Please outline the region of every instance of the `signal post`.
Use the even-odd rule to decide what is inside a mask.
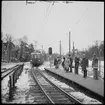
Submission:
[[[49,47],[49,52],[48,50],[49,56],[50,67],[51,69],[51,59],[52,53],[52,49],[53,48]]]

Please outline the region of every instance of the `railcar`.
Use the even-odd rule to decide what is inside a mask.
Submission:
[[[42,51],[36,50],[35,52],[31,53],[31,63],[33,67],[37,67],[43,64],[44,62],[44,53],[40,52]]]

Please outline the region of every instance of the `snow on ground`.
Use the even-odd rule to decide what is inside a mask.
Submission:
[[[18,82],[14,85],[17,87],[14,97],[13,103],[26,103],[26,99],[27,93],[30,87],[29,86],[29,81],[28,83],[29,80],[28,75],[25,71],[25,68],[21,75],[17,81]],[[26,64],[26,66],[27,66],[27,65]]]
[[[1,82],[1,89],[2,101],[4,104],[6,102],[8,98],[9,90],[8,83],[9,77],[5,77]]]
[[[17,103],[15,104],[22,103],[33,103],[34,101],[34,96],[29,95],[32,93],[28,91],[30,91],[30,75],[29,75],[27,70],[29,70],[30,66],[30,64],[29,63],[25,63],[22,74],[20,75],[18,80],[17,81],[15,85],[16,86],[15,91],[13,95],[13,97],[12,101],[7,100],[9,97],[8,91],[9,93],[8,83],[9,77],[8,76],[2,80],[2,85],[1,83],[2,87],[2,103]]]
[[[39,67],[39,69],[44,70],[44,68],[49,68],[50,66],[50,62],[46,62],[48,61],[44,62],[44,64]]]
[[[21,62],[19,63],[2,63],[1,65],[1,69],[7,69],[12,67],[18,64],[23,64]]]
[[[70,92],[69,94],[73,95],[75,97],[81,101],[82,101],[83,104],[102,104],[102,103],[95,99],[91,98],[87,96],[83,93],[79,92]]]
[[[28,95],[28,99],[26,99],[27,94],[28,94],[29,86],[29,78],[27,73],[27,69],[28,71],[31,67],[31,66],[29,62],[26,62],[24,66],[23,72],[22,73],[17,81],[17,83],[15,84],[17,87],[16,92],[14,96],[14,100],[13,103],[24,103],[29,102],[29,103],[33,102],[34,97],[29,95]],[[2,102],[4,103],[8,103],[7,100],[9,88],[8,87],[8,82],[9,78],[8,76],[2,80],[1,85],[2,85],[1,88],[2,86],[1,90],[2,88],[1,94],[2,92]],[[79,93],[69,93],[75,96],[76,97],[80,97],[82,98],[83,96],[86,97],[81,100],[83,100],[83,103],[87,103],[88,102],[90,104],[94,102],[95,104],[96,102],[96,100],[91,100],[93,99],[88,98],[85,96],[81,93],[77,92]],[[68,88],[68,87],[65,83],[61,83],[56,80],[55,82],[54,78],[52,78],[52,81],[56,83],[54,84],[58,84],[63,88]],[[45,62],[44,65],[40,66],[40,67],[43,71],[45,67],[50,67],[50,63],[49,62]],[[13,66],[15,64],[10,63],[12,64],[5,65],[5,67]],[[54,68],[54,66],[52,63],[51,68]],[[62,66],[60,65],[61,70],[63,70]],[[81,74],[82,74],[80,69],[79,72]],[[99,102],[97,101],[97,103],[101,103]]]
[[[75,97],[80,100],[83,104],[103,104],[97,100],[93,98],[89,97],[83,93],[78,91],[77,93],[76,90],[70,86],[62,82],[61,82],[53,77],[45,73],[43,73],[49,80],[50,78],[50,82],[51,81],[58,86],[64,89],[70,89],[71,92],[68,93],[72,95]]]
[[[49,79],[51,80],[49,81],[51,81],[55,84],[63,88],[71,88],[69,89],[74,90],[74,88],[73,88],[68,85],[64,83],[59,81],[53,77],[49,75],[46,74],[46,73],[42,73]]]

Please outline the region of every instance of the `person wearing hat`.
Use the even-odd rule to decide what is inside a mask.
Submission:
[[[87,76],[87,69],[86,69],[88,66],[88,59],[87,59],[85,54],[84,53],[81,63],[82,70],[84,74],[83,73],[83,78],[86,78]]]
[[[57,58],[54,59],[54,65],[56,69],[57,62]]]
[[[64,68],[65,57],[63,57],[62,66]]]
[[[93,54],[92,66],[93,70],[93,78],[97,80],[98,78],[98,59],[96,55],[97,54]]]
[[[69,71],[69,67],[70,63],[69,56],[66,56],[64,63],[64,67],[67,73]]]
[[[80,61],[79,56],[76,56],[75,59],[75,74],[79,74],[78,73],[79,61]]]
[[[54,59],[54,64],[56,69],[60,68],[59,67],[59,62],[58,64],[59,57],[58,57]]]
[[[73,58],[72,59],[71,55],[69,55],[70,65],[69,64],[70,69],[70,72],[72,72],[72,68]]]

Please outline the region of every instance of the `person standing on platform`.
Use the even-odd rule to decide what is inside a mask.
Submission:
[[[75,74],[79,74],[78,73],[79,61],[80,60],[78,56],[76,56],[75,59]]]
[[[54,67],[56,64],[57,58],[55,56],[54,61]]]
[[[68,55],[65,59],[64,63],[64,67],[67,73],[69,71],[69,67],[70,63],[69,57]]]
[[[94,53],[92,62],[93,74],[93,78],[97,80],[98,78],[98,59],[96,55]]]
[[[83,78],[86,78],[87,76],[87,69],[86,69],[88,66],[88,59],[87,59],[85,54],[84,53],[81,63],[81,65],[83,73],[84,73]]]
[[[70,66],[70,72],[72,72],[72,66],[73,60],[71,56],[72,55],[68,55],[70,56],[70,63],[69,68]]]
[[[62,58],[58,57],[58,65],[62,64],[61,63],[61,59]]]
[[[62,66],[64,68],[65,57],[63,57]]]
[[[54,64],[56,69],[58,68],[58,58],[55,58],[54,60]]]

